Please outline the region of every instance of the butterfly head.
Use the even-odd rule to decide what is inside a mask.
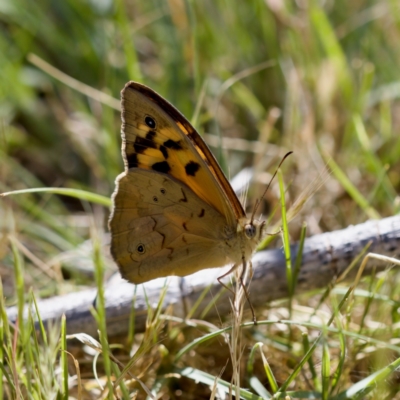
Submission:
[[[250,254],[254,252],[259,242],[260,242],[264,235],[265,221],[262,221],[251,219],[244,218],[239,221],[237,229],[242,235],[241,235],[244,239],[246,251],[245,252]]]

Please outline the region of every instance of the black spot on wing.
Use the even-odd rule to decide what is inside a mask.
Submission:
[[[138,163],[137,154],[135,153],[130,153],[132,154],[127,154],[127,158],[128,168],[136,168],[138,167]]]
[[[139,154],[143,153],[147,148],[152,148],[156,149],[157,147],[153,139],[156,134],[157,133],[153,131],[149,131],[146,135],[146,137],[144,138],[140,136],[137,136],[134,143],[134,147],[135,151]]]
[[[146,139],[147,139],[155,144],[153,140],[156,135],[156,132],[154,131],[149,131],[146,135]]]
[[[198,216],[200,218],[204,217],[205,213],[205,211],[202,207],[201,211]]]
[[[180,141],[176,141],[169,139],[163,143],[166,148],[177,150],[181,150],[182,148]]]
[[[156,171],[159,172],[165,173],[167,174],[170,170],[171,169],[168,163],[169,162],[164,161],[162,162],[158,162],[152,165],[151,168]]]
[[[159,149],[163,155],[165,159],[168,159],[168,151],[164,145],[160,145]]]
[[[196,172],[200,169],[200,165],[196,162],[192,161],[190,161],[185,167],[186,174],[191,176],[195,176]]]

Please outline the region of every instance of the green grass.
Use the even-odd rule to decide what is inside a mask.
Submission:
[[[121,171],[119,93],[128,80],[140,80],[167,98],[194,123],[199,132],[271,144],[260,155],[221,146],[211,148],[230,177],[251,164],[258,171],[272,173],[287,150],[295,151],[282,166],[288,209],[307,187],[307,198],[298,217],[291,222],[285,242],[299,240],[307,223],[307,235],[338,229],[377,216],[390,216],[399,212],[400,166],[399,118],[400,8],[397,1],[273,2],[257,0],[233,1],[108,2],[3,0],[0,4],[0,192],[21,190],[22,194],[0,198],[0,269],[2,284],[0,330],[0,398],[89,398],[121,396],[137,391],[139,399],[148,396],[141,383],[165,399],[208,398],[217,392],[226,393],[233,374],[226,337],[230,327],[222,328],[218,319],[210,325],[197,321],[170,319],[157,308],[150,314],[145,334],[136,334],[132,325],[130,338],[106,338],[100,282],[114,269],[100,246],[115,178]],[[259,325],[246,324],[242,331],[243,354],[241,393],[244,398],[259,398],[287,391],[293,398],[356,399],[400,399],[397,369],[399,357],[398,277],[395,270],[352,285],[328,288],[326,292],[292,297],[258,311]],[[16,328],[5,319],[5,306],[35,304],[35,299],[65,293],[97,284],[99,288],[97,316],[101,336],[94,352],[73,345],[62,326],[33,333],[33,318],[19,318]],[[87,257],[98,272],[83,276],[78,263],[66,268],[59,260],[59,256],[74,250],[88,238],[93,241],[95,252]],[[267,217],[271,215],[271,227],[280,220],[278,183],[276,179],[260,210]],[[247,203],[249,211],[269,178],[263,176],[250,187]],[[333,173],[323,174],[327,163]],[[318,190],[311,188],[316,178]],[[119,376],[121,385],[113,387]]]

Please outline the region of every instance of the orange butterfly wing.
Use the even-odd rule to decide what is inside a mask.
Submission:
[[[154,91],[144,85],[134,82],[128,82],[122,92],[122,150],[126,170],[133,168],[142,168],[167,174],[189,186],[200,198],[224,215],[230,226],[236,226],[238,220],[246,216],[242,206],[228,181],[211,152],[201,137],[183,115],[173,106]],[[148,109],[152,110],[152,115],[148,115]]]

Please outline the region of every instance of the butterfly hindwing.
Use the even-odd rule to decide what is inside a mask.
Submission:
[[[121,174],[117,181],[118,186],[113,198],[114,208],[109,227],[113,233],[111,248],[112,254],[118,265],[123,277],[134,283],[141,283],[162,276],[175,275],[184,276],[202,269],[224,265],[229,260],[225,245],[233,240],[235,232],[226,231],[226,222],[220,213],[215,210],[184,185],[163,174],[144,169],[134,168],[127,173]]]

